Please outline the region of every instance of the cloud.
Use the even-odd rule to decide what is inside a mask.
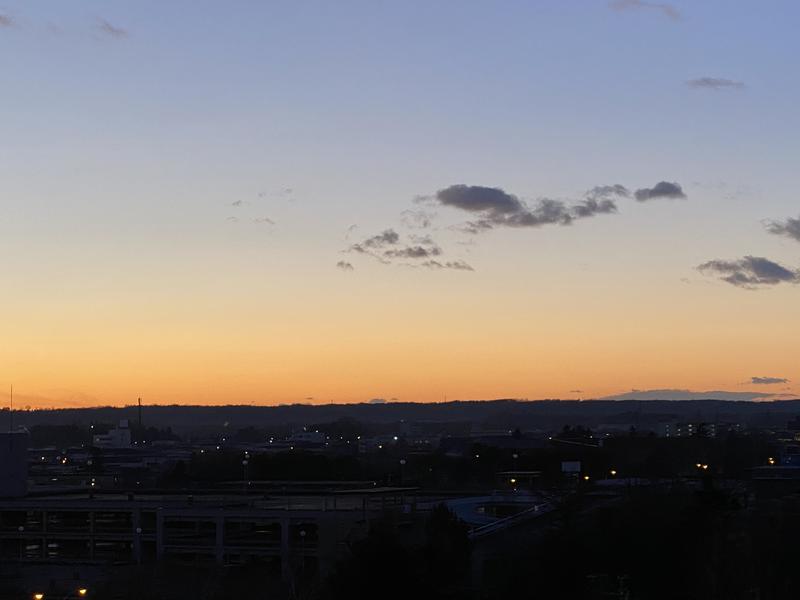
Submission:
[[[718,276],[721,280],[736,286],[748,289],[756,289],[760,286],[775,285],[782,283],[800,283],[800,273],[788,269],[774,262],[762,257],[746,256],[741,259],[732,261],[720,260],[712,260],[700,265],[696,268],[704,274]]]
[[[107,21],[99,18],[97,28],[104,34],[108,36],[116,39],[120,39],[128,37],[128,31],[122,28],[113,25]]]
[[[800,218],[789,218],[784,221],[771,221],[766,224],[766,228],[769,233],[789,237],[797,241],[800,241]]]
[[[344,271],[352,271],[354,270],[354,266],[349,262],[345,261],[339,261],[336,263],[336,267]]]
[[[406,227],[413,229],[425,229],[430,227],[437,213],[423,210],[404,210],[401,214],[401,220]]]
[[[585,200],[573,206],[572,210],[576,218],[584,218],[593,216],[597,214],[605,214],[617,212],[617,206],[614,198],[625,198],[630,197],[630,191],[624,186],[620,184],[597,186],[593,188],[585,193]]]
[[[427,268],[436,270],[445,269],[449,269],[467,271],[474,271],[474,268],[464,261],[463,260],[449,261],[443,263],[435,260],[431,260],[422,262],[420,266]]]
[[[775,394],[760,392],[735,392],[715,390],[716,391],[694,391],[682,389],[653,389],[649,390],[633,390],[629,392],[620,394],[612,395],[600,398],[600,400],[674,400],[672,401],[713,399],[720,400],[758,400],[772,397]]]
[[[0,27],[11,27],[15,24],[13,18],[9,15],[4,13],[0,13]]]
[[[643,202],[649,200],[662,198],[673,199],[685,199],[687,197],[682,188],[678,183],[662,181],[651,188],[643,188],[636,190],[634,195],[637,201]]]
[[[395,258],[418,259],[426,258],[434,256],[438,256],[442,254],[442,250],[437,246],[433,246],[427,247],[418,245],[395,249],[388,249],[383,252],[383,256],[387,258]]]
[[[245,203],[245,201],[240,199],[230,203],[230,206],[236,207],[240,207],[244,205]]]
[[[500,188],[456,184],[438,191],[433,198],[442,205],[458,208],[465,211],[479,214],[480,218],[466,223],[458,227],[461,231],[474,234],[500,226],[511,227],[536,227],[549,224],[569,225],[577,219],[616,212],[617,208],[614,198],[630,196],[630,192],[623,185],[598,186],[585,193],[585,199],[570,206],[564,201],[547,198],[538,199],[534,204],[530,205]]]
[[[672,5],[667,3],[649,2],[642,0],[615,0],[609,3],[609,7],[614,10],[622,12],[628,10],[651,10],[660,12],[663,15],[678,22],[682,17],[679,11]]]
[[[776,377],[763,377],[755,376],[751,378],[751,384],[763,385],[782,384],[789,383],[789,379]]]
[[[257,218],[253,219],[253,222],[259,224],[264,224],[275,225],[275,222],[271,219],[267,217],[259,217],[261,218]]]
[[[483,212],[498,216],[502,215],[518,213],[524,209],[522,202],[516,196],[506,193],[503,189],[480,186],[470,186],[462,184],[457,184],[438,191],[434,197],[443,205],[454,207],[473,212]]]
[[[394,229],[387,229],[381,233],[368,238],[361,242],[351,244],[345,251],[370,255],[384,263],[390,263],[395,259],[413,259],[418,260],[439,256],[444,253],[430,236],[409,236],[410,243],[407,241],[401,244],[401,237]]]
[[[689,80],[685,84],[692,89],[706,89],[715,90],[738,89],[744,89],[746,86],[744,82],[724,78],[706,77],[702,77]]]
[[[387,246],[396,245],[400,238],[399,234],[392,229],[387,229],[381,233],[371,237],[359,243],[353,244],[349,247],[348,251],[369,254],[376,250],[381,250]]]

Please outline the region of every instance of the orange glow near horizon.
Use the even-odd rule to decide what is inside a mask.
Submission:
[[[295,297],[273,297],[270,305],[244,300],[230,311],[223,310],[218,298],[185,299],[187,309],[143,306],[134,302],[113,307],[63,307],[59,318],[6,329],[16,342],[1,349],[2,382],[15,385],[17,407],[58,407],[132,404],[140,395],[150,404],[251,404],[364,402],[376,397],[420,402],[454,399],[527,398],[595,398],[636,389],[763,391],[746,384],[752,375],[793,372],[795,333],[781,325],[793,319],[792,297],[773,294],[769,309],[758,322],[744,324],[738,318],[748,294],[732,299],[728,290],[688,289],[682,298],[642,289],[623,295],[610,290],[595,293],[590,303],[577,296],[519,288],[499,290],[490,286],[438,291],[435,298],[396,283],[382,302],[375,294],[350,295],[334,288]],[[503,310],[485,311],[484,306],[502,306]],[[765,339],[763,329],[776,332]]]

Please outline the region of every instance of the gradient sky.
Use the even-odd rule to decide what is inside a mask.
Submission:
[[[589,1],[230,1],[6,1],[0,8],[0,386],[14,385],[19,405],[60,406],[132,403],[221,403],[352,402],[380,398],[425,401],[460,398],[593,398],[640,389],[680,389],[795,394],[799,377],[800,235],[788,220],[800,217],[795,168],[800,134],[797,3]],[[437,192],[459,184],[500,188],[532,215],[542,198],[555,199],[568,213],[595,186],[621,184],[632,193],[664,182],[679,184],[686,198],[615,197],[616,213],[533,227],[511,227],[487,213],[443,204]],[[423,259],[388,258],[384,252],[419,245],[442,253]],[[387,230],[400,240],[362,253],[365,241]],[[465,234],[463,223],[490,217],[488,230]],[[433,215],[425,229],[405,210]],[[767,258],[755,273],[744,256]],[[753,383],[752,377],[774,378],[775,383]]]

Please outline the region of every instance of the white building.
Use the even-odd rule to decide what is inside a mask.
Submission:
[[[117,428],[110,430],[107,434],[93,435],[93,446],[101,448],[125,448],[131,446],[131,432],[128,426],[128,420],[122,420]]]

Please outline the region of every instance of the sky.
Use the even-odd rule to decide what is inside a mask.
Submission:
[[[5,1],[0,12],[0,388],[14,387],[17,406],[60,407],[134,403],[257,404],[512,398],[596,398],[657,390],[679,395],[715,391],[764,400],[798,395],[800,212],[796,189],[797,140],[800,136],[797,3],[593,1],[354,0],[330,1]]]

